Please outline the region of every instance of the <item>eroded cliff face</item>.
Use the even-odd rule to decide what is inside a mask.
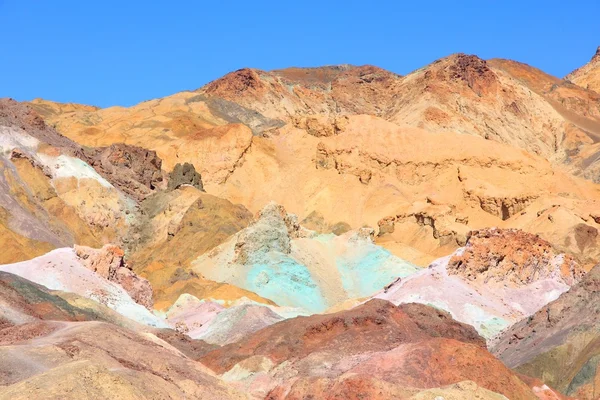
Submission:
[[[145,149],[141,147],[128,145],[120,143],[116,143],[107,147],[90,149],[85,152],[85,158],[92,167],[108,180],[116,187],[136,200],[141,201],[151,194],[156,189],[164,188],[166,179],[162,170],[162,160],[157,156],[156,152]]]
[[[136,275],[124,259],[124,252],[121,248],[109,244],[99,249],[95,249],[83,246],[75,246],[75,253],[82,264],[102,277],[121,286],[131,297],[135,302],[142,305],[150,310],[153,308],[153,297],[152,288],[150,284],[147,280]]]
[[[550,243],[535,235],[518,230],[483,229],[469,232],[465,249],[459,254],[453,255],[448,262],[448,273],[460,275],[464,278],[489,283],[502,283],[506,285],[523,285],[539,279],[554,277],[562,280],[570,286],[576,283],[584,276],[585,272],[575,261],[571,255],[557,254]]]

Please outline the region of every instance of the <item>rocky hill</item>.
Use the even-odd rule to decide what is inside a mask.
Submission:
[[[598,187],[590,182],[597,179],[596,159],[600,112],[598,94],[546,74],[530,66],[507,60],[485,60],[459,53],[437,61],[404,77],[373,67],[341,66],[303,69],[295,68],[268,72],[249,69],[235,71],[193,92],[184,92],[127,108],[89,109],[38,101],[32,103],[58,131],[85,145],[103,147],[122,142],[155,150],[167,172],[183,161],[192,163],[201,175],[207,192],[243,205],[255,214],[271,199],[302,219],[319,218],[319,230],[329,232],[333,226],[347,225],[351,228],[386,224],[377,240],[397,255],[423,266],[461,246],[468,230],[492,226],[521,229],[538,234],[562,250],[573,253],[590,269],[600,252],[596,243]],[[426,215],[435,221],[435,228],[423,223],[419,215]],[[574,237],[591,236],[578,242]]]
[[[264,71],[244,67],[200,88],[126,107],[103,108],[37,99],[27,103],[0,99],[0,341],[0,399],[77,397],[255,399],[567,399],[597,399],[598,329],[595,309],[600,251],[600,90],[597,86],[598,56],[563,80],[517,61],[454,53],[403,76],[372,66],[346,65]]]
[[[455,322],[445,313],[423,305],[412,304],[396,307],[384,300],[372,300],[347,312],[288,320],[264,329],[239,342],[205,354],[200,360],[236,387],[248,390],[257,397],[270,399],[323,398],[380,399],[403,398],[429,398],[435,393],[451,396],[453,391],[461,393],[448,398],[474,398],[478,394],[491,399],[494,393],[513,399],[535,399],[534,390],[487,352],[483,339],[469,326]],[[459,382],[458,386],[448,386]]]

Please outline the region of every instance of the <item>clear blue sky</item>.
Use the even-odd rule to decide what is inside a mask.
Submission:
[[[314,66],[343,63],[376,65],[403,75],[438,58],[457,52],[476,54],[483,58],[503,57],[522,61],[560,77],[588,61],[600,44],[600,1],[531,1],[527,0],[429,1],[289,1],[113,0],[0,0],[0,96],[28,100],[38,97],[64,102],[75,102],[102,106],[127,105],[189,89],[194,89],[233,70],[243,67],[254,67],[266,70],[291,66]]]

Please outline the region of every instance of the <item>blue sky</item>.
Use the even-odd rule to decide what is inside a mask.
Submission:
[[[0,96],[28,100],[38,97],[64,102],[75,102],[102,106],[127,105],[189,89],[194,89],[233,70],[244,67],[253,67],[267,70],[292,66],[314,66],[345,63],[376,65],[404,75],[450,53],[461,52],[478,55],[483,58],[503,57],[522,61],[560,77],[588,61],[600,44],[600,1],[580,1],[576,2],[512,0],[444,1],[256,1],[120,0],[89,1],[61,0],[0,0]]]

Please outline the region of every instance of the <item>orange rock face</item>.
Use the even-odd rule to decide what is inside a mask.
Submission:
[[[88,146],[105,146],[121,142],[154,149],[168,172],[178,163],[191,162],[201,175],[206,191],[256,212],[272,199],[303,220],[312,215],[321,215],[323,227],[375,225],[384,218],[389,226],[377,241],[397,254],[423,266],[463,245],[467,231],[487,227],[518,228],[537,234],[562,251],[570,252],[589,270],[600,253],[598,241],[592,238],[581,248],[576,244],[577,226],[583,223],[598,230],[599,224],[587,218],[599,206],[600,192],[597,186],[572,176],[596,179],[597,137],[600,132],[598,93],[570,84],[524,64],[505,60],[483,60],[475,56],[456,53],[402,77],[372,66],[354,67],[293,68],[268,72],[251,69],[237,70],[193,92],[185,92],[131,107],[94,110],[34,101],[33,106],[62,133]],[[554,206],[563,207],[562,216],[549,215]],[[436,223],[428,224],[421,216],[429,217]]]

